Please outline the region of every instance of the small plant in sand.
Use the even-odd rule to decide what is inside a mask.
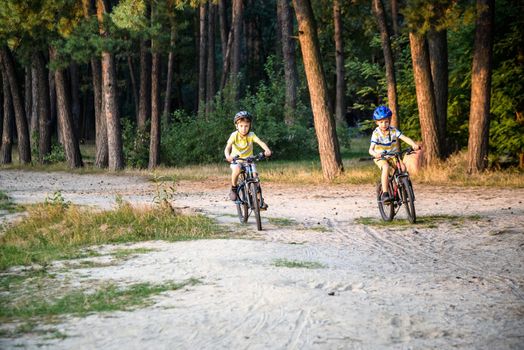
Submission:
[[[277,267],[297,268],[316,269],[324,268],[327,267],[323,264],[318,262],[310,261],[301,261],[295,260],[281,259],[278,259],[274,260],[273,265]]]
[[[155,194],[153,198],[154,203],[164,208],[172,209],[171,202],[173,200],[175,192],[175,187],[174,180],[171,184],[167,184],[161,177],[155,173],[152,180],[155,184]]]

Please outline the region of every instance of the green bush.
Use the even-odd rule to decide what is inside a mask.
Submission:
[[[273,60],[269,59],[265,69],[269,79],[258,86],[256,93],[252,94],[248,92],[239,102],[235,102],[233,86],[228,86],[213,100],[213,111],[208,115],[191,116],[179,110],[173,113],[171,125],[162,127],[161,152],[165,158],[161,160],[167,165],[178,165],[192,163],[218,162],[224,158],[223,153],[228,137],[235,129],[233,122],[234,114],[240,110],[246,110],[253,114],[254,118],[251,130],[255,132],[259,138],[266,142],[278,159],[294,159],[312,155],[317,153],[316,137],[311,122],[311,112],[302,105],[297,106],[294,116],[294,122],[288,126],[284,121],[285,85],[281,70],[276,68]],[[255,153],[260,150],[255,145]]]
[[[146,125],[145,130],[137,130],[137,127],[128,119],[124,118],[121,120],[122,128],[122,138],[124,159],[125,159],[127,166],[135,168],[145,168],[148,166],[149,158],[149,144],[150,136],[147,130],[150,130],[149,125]]]

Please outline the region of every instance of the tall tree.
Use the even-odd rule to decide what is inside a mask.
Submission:
[[[150,140],[149,163],[148,167],[151,169],[158,166],[160,162],[160,82],[160,61],[161,55],[157,37],[151,41],[152,53],[152,64],[151,87],[151,121]],[[154,4],[151,10],[151,22],[154,27],[158,17],[157,8]]]
[[[293,114],[297,104],[298,76],[296,65],[296,57],[295,40],[293,37],[293,23],[292,12],[290,4],[290,0],[277,0],[277,14],[279,21],[280,32],[281,36],[282,50],[284,65],[284,70],[286,87],[285,106],[285,121],[288,125],[293,123]]]
[[[102,112],[105,117],[107,125],[108,153],[108,166],[110,170],[121,170],[124,166],[124,162],[122,150],[122,143],[120,125],[120,119],[117,100],[117,88],[114,55],[105,49],[102,53],[101,69],[102,73],[102,101],[103,110]],[[100,33],[103,38],[107,37],[109,34],[104,24],[104,17],[109,11],[109,5],[108,0],[97,0],[97,15]]]
[[[107,121],[104,113],[102,89],[102,68],[100,59],[96,57],[91,59],[92,81],[94,96],[95,127],[95,150],[96,148],[95,165],[99,168],[104,168],[108,166],[108,161],[109,157],[108,152]]]
[[[70,98],[68,92],[66,74],[62,68],[56,68],[54,73],[55,77],[57,104],[57,113],[59,128],[62,137],[61,137],[67,163],[70,168],[77,168],[83,166],[78,140],[74,131],[74,124],[72,115]],[[55,47],[50,47],[50,57],[54,62],[58,59]]]
[[[166,82],[166,86],[164,104],[163,115],[166,125],[170,124],[171,104],[171,95],[175,65],[175,50],[174,50],[176,34],[175,28],[175,24],[171,22],[171,27],[170,46],[168,56],[168,64]]]
[[[210,3],[208,13],[208,35],[207,62],[206,85],[206,114],[209,114],[212,110],[212,104],[216,91],[216,87],[215,48],[215,28],[217,9],[217,5],[213,3]]]
[[[337,123],[341,126],[346,126],[347,124],[345,118],[346,107],[345,98],[345,78],[344,53],[342,20],[341,11],[340,0],[333,0],[333,7],[334,29],[334,36],[336,56],[336,90],[335,113]]]
[[[392,0],[390,1],[391,11],[392,23],[393,35],[398,36],[399,34],[398,15],[398,1],[396,0]]]
[[[143,131],[150,116],[151,100],[151,63],[150,40],[141,40],[140,45],[140,72],[139,95],[139,112],[137,120],[138,129]]]
[[[228,36],[229,30],[227,21],[226,8],[226,0],[219,0],[218,3],[219,18],[221,43],[222,57],[225,60],[227,48],[228,40]]]
[[[448,58],[447,35],[447,29],[441,29],[431,28],[428,32],[427,38],[428,44],[431,72],[434,90],[437,119],[437,124],[439,139],[441,146],[443,156],[447,156],[448,150],[446,149],[447,119],[448,97]]]
[[[0,152],[0,164],[10,164],[12,161],[12,154],[13,132],[13,114],[14,114],[13,110],[12,101],[7,75],[5,69],[2,68],[3,62],[2,64],[3,59],[0,55],[0,75],[2,85],[3,93],[3,113],[2,136]]]
[[[379,28],[381,39],[381,44],[383,52],[386,70],[388,104],[393,113],[391,124],[396,127],[399,127],[399,111],[397,93],[397,88],[393,55],[391,47],[390,37],[383,5],[382,0],[373,0],[372,7]]]
[[[468,150],[468,172],[478,172],[484,170],[487,166],[488,144],[490,116],[491,88],[494,14],[495,0],[477,0],[476,7],[476,25],[472,69],[472,78],[469,129]]]
[[[1,66],[0,68],[5,70],[14,108],[16,126],[18,141],[19,160],[21,164],[27,164],[31,162],[31,154],[28,128],[24,105],[15,70],[14,60],[8,47],[4,45],[0,49],[0,54],[2,58],[3,68]]]
[[[233,0],[232,9],[232,24],[228,35],[228,39],[224,57],[223,60],[223,66],[220,86],[222,90],[230,79],[235,87],[235,95],[238,99],[238,85],[237,78],[240,71],[241,45],[240,46],[241,40],[242,17],[243,9],[243,4],[242,0]]]
[[[432,164],[441,158],[441,147],[438,135],[437,119],[433,84],[430,66],[428,48],[425,36],[410,30],[409,36],[416,92],[421,131],[426,157],[426,164]]]
[[[208,3],[204,2],[200,4],[199,11],[199,55],[198,88],[198,112],[202,114],[205,110],[206,94],[207,56],[207,47],[208,49],[207,40],[207,21]]]
[[[41,51],[36,51],[33,55],[33,61],[36,67],[35,74],[36,72],[36,77],[35,82],[38,87],[37,96],[37,106],[39,138],[39,142],[38,146],[39,152],[39,162],[44,163],[44,157],[50,153],[51,149],[51,136],[50,113],[50,103],[49,86],[48,73],[44,56]]]
[[[298,33],[309,91],[314,120],[315,129],[317,137],[320,157],[324,178],[330,180],[334,178],[342,172],[343,168],[333,115],[329,109],[329,101],[324,71],[322,65],[314,15],[309,0],[293,0],[296,15],[298,24]]]

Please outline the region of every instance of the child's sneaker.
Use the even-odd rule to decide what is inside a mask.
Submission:
[[[264,210],[264,211],[268,209],[268,206],[263,200],[262,203],[260,206],[260,210]]]
[[[229,196],[230,200],[235,201],[238,199],[237,192],[237,187],[232,187],[230,191]]]
[[[384,192],[383,194],[382,192],[381,200],[386,204],[390,203],[391,202],[391,198],[388,192]]]

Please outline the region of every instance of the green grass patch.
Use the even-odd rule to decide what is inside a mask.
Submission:
[[[114,251],[111,252],[111,255],[118,259],[126,259],[130,257],[135,256],[139,254],[146,254],[150,252],[156,251],[155,249],[147,248],[134,248],[132,249],[118,249]]]
[[[0,210],[7,211],[8,213],[12,213],[24,211],[24,206],[20,205],[14,203],[10,197],[4,192],[0,190]]]
[[[318,262],[310,261],[301,261],[295,260],[281,259],[277,259],[273,261],[273,265],[277,267],[297,268],[316,269],[324,268],[327,267],[323,264]]]
[[[417,221],[415,224],[411,224],[407,219],[394,219],[388,222],[379,218],[361,217],[354,220],[358,224],[380,227],[410,227],[431,228],[435,228],[444,223],[450,224],[456,226],[461,226],[467,221],[478,221],[482,219],[482,217],[477,215],[464,216],[446,215],[431,215],[427,216],[421,216],[417,217]]]
[[[201,215],[180,215],[163,206],[157,206],[146,209],[137,209],[126,203],[122,203],[113,211],[97,211],[73,205],[58,205],[50,202],[33,206],[28,209],[28,217],[23,221],[6,227],[3,234],[0,238],[0,272],[12,266],[36,264],[44,265],[54,260],[77,258],[82,257],[87,247],[97,245],[155,240],[176,241],[209,238],[219,238],[224,236],[224,230],[213,220]]]
[[[39,295],[33,294],[15,298],[4,295],[0,296],[0,321],[4,322],[16,320],[23,320],[72,314],[82,316],[97,312],[107,312],[131,310],[135,308],[147,306],[153,304],[151,297],[167,291],[172,291],[200,282],[195,279],[190,279],[180,283],[168,282],[160,284],[142,283],[133,284],[125,287],[121,287],[113,283],[105,284],[93,290],[71,290],[62,295],[46,299]]]
[[[286,218],[277,218],[269,217],[268,219],[270,223],[276,226],[283,227],[288,227],[293,226],[297,224],[298,223],[294,220]]]

